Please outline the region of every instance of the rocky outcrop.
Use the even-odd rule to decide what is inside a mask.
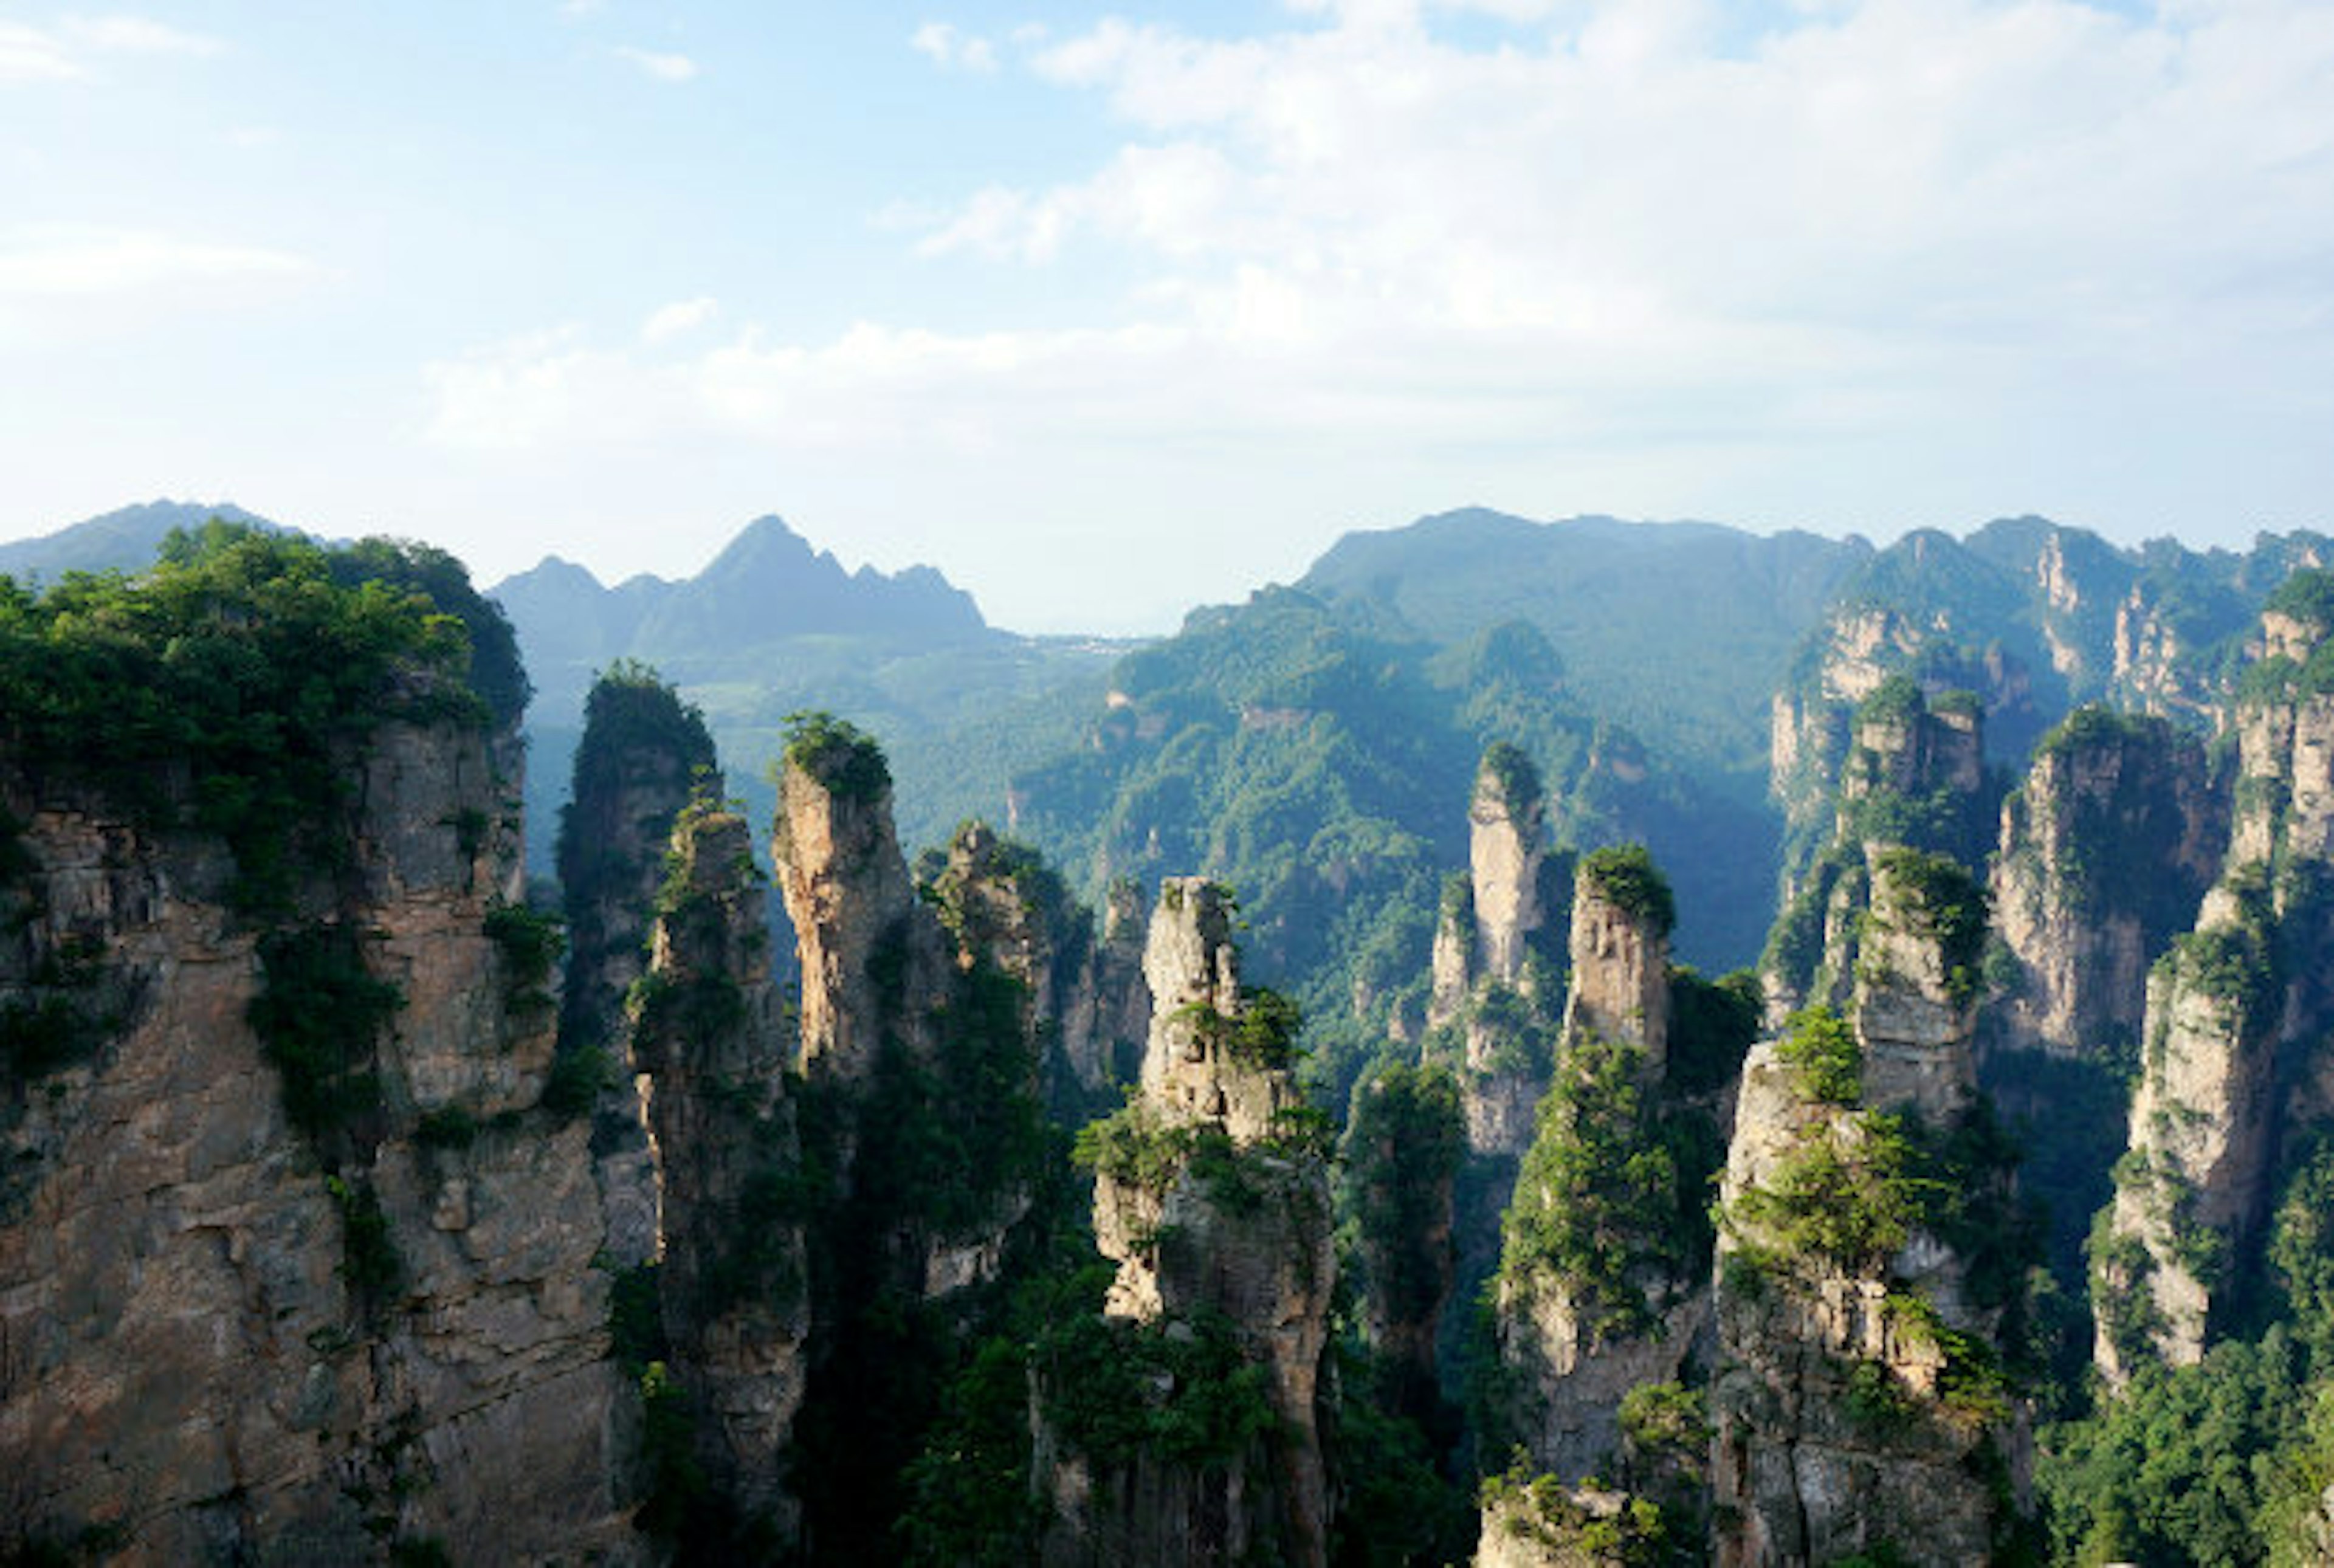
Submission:
[[[1136,1079],[1147,1037],[1152,1002],[1141,963],[1146,931],[1139,886],[1132,881],[1121,881],[1108,890],[1100,939],[1085,944],[1078,959],[1057,986],[1058,1063],[1054,1102],[1058,1108],[1073,1097],[1086,1111],[1104,1109],[1115,1098],[1117,1087]]]
[[[1934,1126],[1949,1123],[1968,1107],[1975,1090],[1972,1035],[1986,923],[1984,895],[1970,877],[1945,857],[1901,849],[1880,851],[1872,861],[1870,904],[1862,928],[1850,1017],[1863,1053],[1865,1101],[1880,1110],[1909,1111]]]
[[[1595,851],[1581,861],[1576,872],[1570,929],[1571,976],[1561,1034],[1566,1045],[1592,1035],[1629,1045],[1640,1054],[1646,1081],[1658,1082],[1666,1066],[1669,1000],[1669,938],[1675,916],[1667,886],[1641,848]]]
[[[1495,1288],[1495,1343],[1512,1398],[1503,1419],[1537,1468],[1567,1486],[1614,1476],[1621,1448],[1620,1408],[1633,1388],[1676,1381],[1689,1356],[1707,1353],[1706,1246],[1691,1236],[1693,1199],[1681,1189],[1677,1169],[1645,1169],[1642,1151],[1664,1144],[1662,1128],[1683,1113],[1665,1087],[1669,994],[1668,940],[1674,917],[1669,889],[1642,847],[1597,851],[1579,862],[1573,901],[1572,978],[1554,1087],[1538,1109],[1536,1139],[1521,1163]]]
[[[857,1082],[874,1067],[885,1027],[912,1032],[940,993],[944,960],[936,922],[913,919],[919,909],[893,824],[889,772],[871,740],[830,727],[810,733],[790,748],[778,774],[779,801],[772,851],[786,912],[796,934],[801,967],[801,1071],[814,1082]]]
[[[1971,1260],[1945,1240],[1947,1234],[2006,1241],[2009,1172],[1959,1165],[1936,1133],[1953,1123],[1972,1095],[1969,964],[1983,937],[1982,895],[1950,861],[1898,849],[1876,859],[1873,905],[1849,1023],[1819,1007],[1796,1016],[1781,1037],[1756,1045],[1744,1067],[1722,1190],[1717,1372],[1711,1389],[1717,1561],[1729,1565],[1808,1563],[1891,1547],[1911,1563],[1953,1564],[1992,1560],[2023,1505],[2026,1444],[2022,1417],[2001,1389],[1992,1343],[2001,1303],[1979,1297]]]
[[[2322,688],[2325,585],[2318,573],[2300,573],[2272,598],[2261,629],[2262,662],[2248,675],[2233,724],[2240,743],[2227,867],[2203,903],[2194,931],[2178,938],[2150,976],[2139,1084],[2132,1103],[2128,1150],[2116,1169],[2116,1193],[2091,1255],[2098,1367],[2117,1382],[2142,1358],[2185,1365],[2199,1361],[2254,1265],[2281,1146],[2326,1110],[2323,1040],[2334,1009],[2323,958],[2334,932],[2325,896],[2334,813],[2334,695]]]
[[[799,1509],[786,1486],[787,1448],[805,1384],[809,1321],[804,1196],[806,1181],[786,1079],[795,1041],[771,979],[764,887],[744,818],[700,798],[677,822],[645,978],[633,994],[633,1056],[646,1081],[661,1180],[663,1243],[659,1289],[673,1375],[695,1410],[699,1462],[727,1501],[783,1542],[796,1535]]]
[[[2044,739],[2022,786],[2004,800],[1992,886],[1997,931],[2017,971],[1990,1008],[1988,1051],[2033,1051],[2068,1059],[2109,1062],[2135,1060],[2145,1015],[2147,972],[2175,935],[2193,925],[2199,902],[2223,861],[2229,833],[2226,797],[2214,788],[2202,746],[2160,719],[2135,719],[2086,707]]]
[[[1965,865],[1980,864],[1991,844],[1995,807],[1993,781],[1982,764],[1983,728],[1977,699],[1965,690],[1931,696],[1907,677],[1891,676],[1876,684],[1856,711],[1828,841],[1809,860],[1775,926],[1760,965],[1772,1024],[1808,1002],[1846,1005],[1856,984],[1866,909],[1872,894],[1871,863],[1891,849],[1909,848],[1947,856]]]
[[[1539,900],[1540,869],[1545,854],[1544,793],[1536,769],[1520,751],[1501,742],[1492,745],[1480,765],[1469,810],[1474,949],[1471,969],[1474,978],[1533,993],[1541,983],[1529,969],[1530,939],[1548,919]]]
[[[340,879],[304,884],[295,921],[270,935],[229,910],[232,862],[217,840],[156,830],[98,795],[10,771],[4,790],[22,832],[0,981],[13,1020],[72,1018],[59,1061],[6,1087],[7,1196],[0,1233],[0,1544],[24,1549],[99,1532],[114,1563],[154,1564],[236,1559],[381,1562],[394,1544],[455,1543],[482,1561],[628,1560],[638,1554],[625,1505],[629,1398],[608,1359],[605,1275],[591,1267],[605,1233],[584,1127],[535,1110],[553,1058],[553,1016],[529,927],[506,899],[516,887],[514,748],[468,725],[390,723],[346,764],[360,787]]]
[[[1098,1247],[1118,1265],[1105,1313],[1123,1326],[1124,1354],[1159,1359],[1162,1380],[1140,1390],[1143,1401],[1171,1402],[1195,1393],[1172,1372],[1178,1343],[1205,1347],[1214,1335],[1233,1361],[1208,1378],[1239,1386],[1238,1368],[1259,1373],[1266,1416],[1235,1426],[1236,1448],[1200,1463],[1148,1447],[1093,1452],[1064,1413],[1080,1403],[1080,1390],[1040,1379],[1037,1477],[1056,1517],[1042,1554],[1046,1563],[1213,1563],[1265,1555],[1313,1565],[1326,1562],[1329,1486],[1322,1435],[1329,1372],[1329,1309],[1335,1277],[1324,1149],[1305,1129],[1301,1100],[1288,1073],[1290,1018],[1268,996],[1242,986],[1223,890],[1202,879],[1171,879],[1162,888],[1144,957],[1155,1012],[1139,1094],[1097,1137],[1095,1227]]]
[[[674,824],[698,780],[716,767],[715,749],[699,715],[645,669],[621,667],[600,677],[586,700],[584,732],[577,748],[571,800],[562,816],[556,860],[569,936],[566,982],[560,1015],[560,1051],[576,1062],[600,1064],[599,1087],[591,1108],[597,1172],[609,1217],[608,1254],[619,1266],[634,1267],[656,1256],[659,1237],[658,1178],[622,1003],[642,971],[653,906]]]

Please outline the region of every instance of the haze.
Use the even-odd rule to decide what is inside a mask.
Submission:
[[[692,572],[749,518],[773,510],[849,563],[937,564],[998,623],[1027,630],[1161,629],[1188,606],[1292,575],[1340,533],[1474,502],[1543,517],[1590,511],[1873,534],[2036,511],[2127,541],[2169,531],[2203,544],[2333,520],[2334,9],[2316,3],[1880,0],[1229,4],[831,5],[600,3],[304,7],[218,0],[120,14],[12,5],[0,11],[0,347],[10,372],[0,530],[22,537],[156,495],[233,501],[327,534],[390,531],[456,549],[487,582],[555,551],[602,575]]]

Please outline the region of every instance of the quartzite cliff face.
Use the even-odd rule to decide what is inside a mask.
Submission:
[[[394,986],[395,1002],[372,1039],[343,1041],[378,1094],[330,1162],[288,1115],[283,1079],[252,1025],[254,1004],[288,971],[295,946],[274,946],[228,909],[229,860],[215,840],[139,825],[96,796],[11,769],[5,786],[26,863],[7,894],[18,916],[5,959],[7,989],[24,997],[65,957],[99,970],[104,1037],[90,1058],[33,1084],[7,1112],[10,1187],[0,1225],[0,1481],[14,1540],[108,1539],[113,1561],[161,1565],[264,1554],[283,1561],[378,1561],[393,1542],[458,1541],[482,1559],[631,1561],[641,1554],[627,1515],[626,1397],[608,1357],[605,1275],[591,1266],[606,1230],[582,1125],[536,1109],[553,1054],[553,1013],[488,923],[517,889],[516,746],[467,724],[387,724],[347,764],[359,786],[345,875],[302,893],[307,954],[352,957],[358,986]]]

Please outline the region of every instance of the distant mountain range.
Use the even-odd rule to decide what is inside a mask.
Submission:
[[[212,505],[163,500],[123,507],[45,535],[0,544],[0,575],[53,581],[66,572],[136,571],[152,563],[161,543],[175,527],[197,528],[214,517],[275,530],[283,526],[227,502]]]

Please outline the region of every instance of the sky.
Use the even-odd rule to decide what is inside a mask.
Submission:
[[[207,0],[82,7],[0,4],[0,536],[29,537],[138,500],[228,501],[324,534],[389,533],[452,548],[487,584],[555,553],[602,576],[692,574],[750,519],[774,512],[850,565],[935,564],[1016,630],[1142,632],[1296,574],[1341,534],[1475,504],[1546,519],[1586,513],[1893,535],[2036,512],[2116,537],[2242,544],[2261,529],[2334,528],[2334,6],[2324,0],[1263,0],[805,4],[662,0]]]

